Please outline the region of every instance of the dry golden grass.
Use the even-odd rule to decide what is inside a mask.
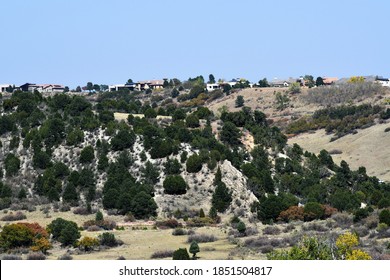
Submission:
[[[188,236],[172,236],[172,229],[156,229],[151,226],[143,226],[141,222],[134,230],[132,226],[125,226],[125,230],[115,230],[111,231],[116,237],[124,242],[124,245],[100,251],[93,251],[79,255],[72,254],[73,259],[78,260],[113,260],[121,256],[127,259],[138,259],[143,260],[150,259],[152,254],[157,251],[171,250],[175,250],[179,248],[185,248],[189,249],[190,244],[186,243]],[[201,252],[197,255],[201,259],[228,259],[229,253],[237,246],[229,243],[227,233],[222,229],[218,227],[205,227],[196,229],[196,233],[202,233],[211,234],[217,237],[218,241],[207,243],[199,243]],[[50,212],[48,217],[40,210],[32,212],[21,211],[26,214],[27,219],[11,223],[24,222],[36,222],[45,227],[55,219],[60,217],[64,219],[75,221],[80,227],[85,221],[94,219],[95,215],[80,216],[82,215],[76,215],[71,212]],[[69,248],[62,248],[57,244],[49,252],[48,259],[56,259],[66,253]],[[105,231],[94,232],[82,231],[81,236],[97,237]],[[104,218],[113,220],[117,222],[123,222],[124,216],[110,216]],[[5,214],[3,210],[0,214],[0,220]],[[0,225],[3,226],[9,223],[1,221]],[[203,251],[202,248],[208,248]]]
[[[320,107],[317,106],[304,104],[301,97],[307,93],[307,89],[303,88],[301,94],[293,95],[289,95],[291,108],[288,108],[282,111],[276,110],[275,97],[276,92],[287,92],[288,88],[276,88],[272,87],[268,88],[250,88],[244,89],[214,101],[206,106],[215,113],[217,113],[219,108],[226,106],[230,112],[240,111],[243,108],[235,108],[235,101],[238,95],[244,96],[244,106],[249,107],[253,110],[259,110],[265,113],[270,118],[280,118],[292,115],[290,113],[305,114],[311,113]]]
[[[369,175],[374,176],[386,181],[390,181],[390,149],[388,149],[390,142],[390,132],[384,132],[385,129],[390,126],[389,124],[378,124],[369,128],[361,130],[356,134],[351,134],[338,139],[336,141],[330,142],[331,135],[326,135],[325,130],[320,130],[313,133],[305,133],[289,139],[288,143],[290,144],[297,143],[304,149],[317,154],[323,149],[330,151],[336,149],[342,151],[342,154],[331,155],[337,164],[339,164],[341,160],[344,160],[349,164],[351,169],[355,170],[361,166],[365,166]]]

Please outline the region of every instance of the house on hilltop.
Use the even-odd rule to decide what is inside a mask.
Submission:
[[[0,84],[0,93],[7,92],[7,89],[12,88],[13,90],[14,86],[15,85],[10,84]]]
[[[339,80],[337,77],[322,77],[324,85],[331,85],[335,83]]]
[[[149,89],[162,89],[164,85],[164,80],[149,80],[145,81],[140,81],[135,84],[135,88],[139,91],[141,91]]]
[[[38,86],[38,85],[31,83],[26,83],[20,86],[21,91],[26,92],[30,91],[31,92],[32,92],[39,87]]]
[[[207,91],[211,92],[212,91],[219,89],[221,89],[222,84],[212,83],[207,83],[206,86]]]
[[[375,79],[375,83],[376,82],[380,84],[385,87],[390,87],[390,80],[388,78],[378,77],[378,75]]]
[[[109,86],[109,89],[108,89],[110,92],[124,90],[124,89],[128,89],[128,90],[132,91],[136,88],[136,84],[134,83],[127,83],[125,84],[121,84],[113,85]]]
[[[47,84],[45,85],[40,85],[40,87],[38,89],[39,92],[44,93],[60,93],[64,92],[65,88],[64,86],[55,84]]]
[[[271,87],[288,87],[293,83],[300,82],[300,83],[302,82],[298,80],[300,79],[288,78],[290,79],[275,79],[273,80],[269,83]]]
[[[36,90],[40,92],[41,93],[59,93],[64,91],[65,87],[61,85],[55,84],[40,84],[26,83],[22,85],[21,84],[20,89],[23,91],[28,92],[26,91],[32,92]]]

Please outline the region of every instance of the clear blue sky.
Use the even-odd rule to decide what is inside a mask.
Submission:
[[[176,77],[182,80],[202,74],[206,79],[211,72],[217,78],[231,79],[237,77],[244,77],[255,83],[262,77],[273,78],[295,77],[307,74],[315,76],[390,75],[390,1],[371,0],[281,1],[242,0],[238,1],[220,0],[159,1],[143,0],[135,1],[109,0],[2,0],[0,4],[0,83],[12,83],[18,85],[26,82],[45,83],[58,83],[75,87],[90,82],[102,84],[124,83],[129,78],[135,80]]]

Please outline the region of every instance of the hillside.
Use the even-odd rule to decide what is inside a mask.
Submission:
[[[312,131],[300,134],[289,138],[288,143],[291,145],[295,143],[299,145],[304,149],[317,154],[323,149],[330,151],[338,150],[343,153],[336,153],[332,155],[336,162],[339,163],[343,160],[347,161],[353,170],[361,166],[365,166],[369,175],[376,176],[382,180],[390,181],[389,166],[390,151],[387,148],[390,143],[390,137],[384,130],[390,125],[386,123],[376,123],[375,125],[365,129],[360,129],[357,134],[350,134],[333,141],[330,140],[335,136],[322,130]],[[216,113],[225,106],[228,111],[238,111],[241,109],[235,107],[235,101],[238,95],[243,96],[245,101],[244,106],[248,106],[253,110],[260,110],[266,114],[268,118],[274,121],[277,126],[284,128],[290,123],[302,117],[310,116],[318,110],[332,106],[340,106],[346,104],[345,100],[348,100],[348,104],[360,105],[362,104],[385,105],[390,96],[390,91],[385,89],[379,93],[352,96],[351,98],[341,96],[337,99],[333,94],[331,99],[319,92],[318,99],[313,98],[309,95],[310,90],[304,88],[300,94],[294,95],[289,95],[290,99],[288,108],[281,110],[277,110],[275,102],[275,92],[288,92],[287,88],[256,88],[252,89],[244,89],[214,101],[207,106]]]
[[[44,256],[53,259],[68,253],[78,259],[109,259],[123,255],[127,258],[151,258],[151,254],[157,254],[157,258],[171,258],[173,250],[180,248],[192,240],[210,244],[203,258],[272,258],[271,252],[277,254],[277,249],[299,245],[306,231],[317,238],[324,234],[333,243],[336,236],[344,234],[348,228],[356,230],[361,238],[361,248],[367,248],[375,258],[387,258],[386,243],[390,237],[386,216],[386,208],[390,207],[390,184],[380,181],[361,168],[356,171],[351,152],[358,151],[363,155],[373,151],[375,143],[385,148],[385,124],[372,126],[352,135],[349,127],[331,144],[346,143],[340,148],[348,161],[333,161],[330,151],[314,149],[326,144],[327,136],[316,132],[321,141],[307,147],[295,144],[282,132],[303,115],[314,114],[325,105],[317,102],[309,90],[302,89],[302,94],[289,94],[290,102],[286,109],[276,110],[274,89],[243,89],[228,95],[221,93],[205,93],[202,86],[196,85],[174,98],[169,98],[170,89],[159,91],[154,95],[141,92],[111,92],[85,97],[60,94],[45,97],[38,92],[17,92],[1,100],[0,133],[1,146],[0,219],[0,254],[12,253],[17,255],[8,258],[20,258],[20,252],[41,251]],[[366,108],[369,116],[362,116],[373,125],[381,118],[384,124],[388,115],[384,106]],[[238,94],[244,96],[244,104],[252,107],[232,108]],[[321,124],[330,122],[344,128],[346,121],[341,122],[337,119],[321,118]],[[30,232],[22,242],[14,241],[12,235],[19,235],[20,231]],[[339,115],[356,113],[356,108],[341,108]],[[125,253],[130,244],[142,251],[137,254]],[[142,246],[145,238],[156,244],[153,248]],[[350,136],[357,137],[354,151]],[[375,94],[366,98],[382,102]],[[374,134],[379,140],[367,145]],[[168,240],[157,245],[159,236]],[[367,169],[376,168],[367,161]],[[208,107],[193,104],[210,103]],[[217,110],[225,105],[228,109]],[[42,238],[37,240],[37,231]]]
[[[304,133],[294,137],[290,138],[288,142],[292,144],[296,143],[304,149],[317,154],[323,149],[330,151],[336,151],[336,153],[331,155],[338,164],[342,160],[347,161],[352,169],[357,169],[361,166],[366,167],[367,173],[371,176],[375,176],[381,179],[381,180],[390,181],[390,149],[388,148],[390,144],[390,137],[389,132],[385,132],[385,129],[389,127],[389,123],[380,124],[361,130],[356,134],[351,134],[343,137],[331,142],[332,135],[326,134],[324,130],[320,130],[313,133]]]

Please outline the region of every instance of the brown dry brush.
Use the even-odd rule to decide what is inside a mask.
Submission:
[[[309,104],[312,103],[318,104],[324,106],[331,106],[339,104],[343,104],[360,98],[365,98],[383,94],[387,91],[380,85],[375,83],[369,82],[365,82],[363,83],[348,83],[328,86],[324,86],[313,88],[308,90],[308,95],[302,95],[302,99]]]

